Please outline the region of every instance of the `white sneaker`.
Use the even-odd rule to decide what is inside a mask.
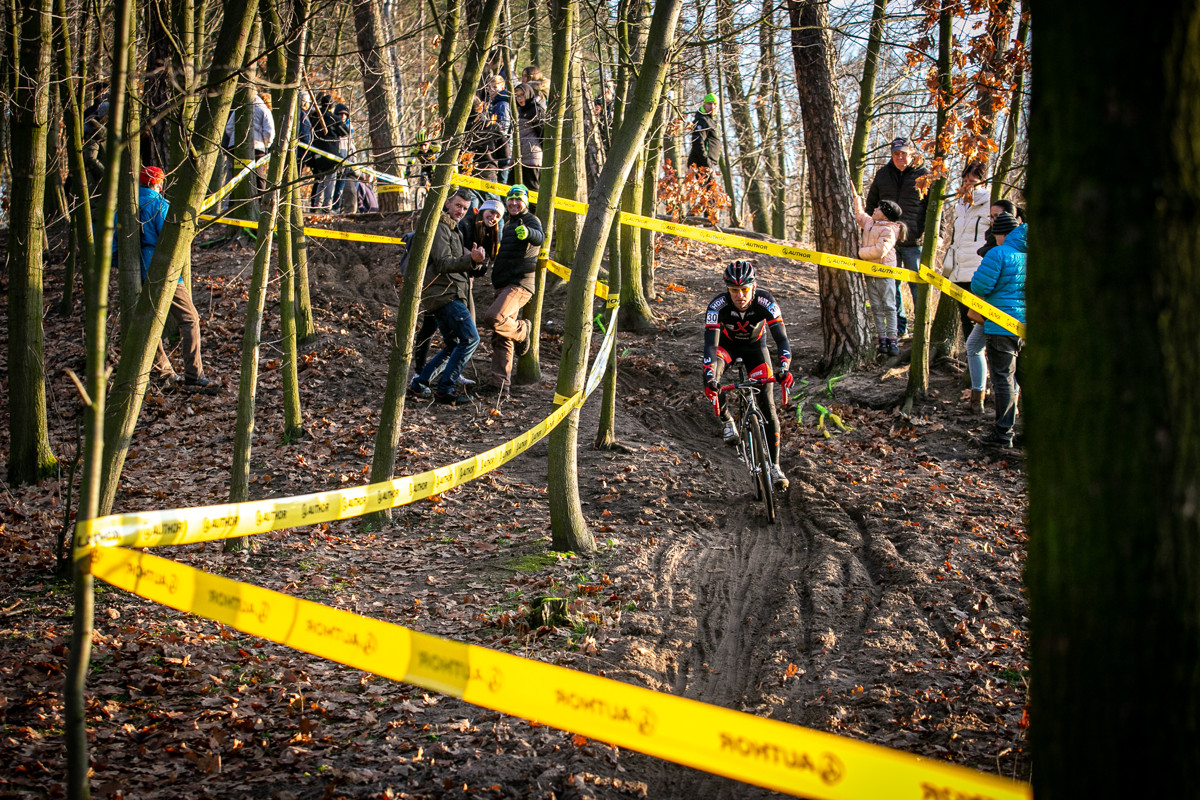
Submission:
[[[740,440],[739,434],[733,421],[729,420],[724,422],[723,429],[723,438],[725,443],[729,445],[736,445]]]
[[[789,482],[780,467],[776,464],[772,464],[769,471],[772,484],[777,490],[786,491],[789,487]]]

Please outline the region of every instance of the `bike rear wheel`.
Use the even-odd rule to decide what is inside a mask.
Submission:
[[[751,472],[755,479],[759,499],[763,501],[769,523],[774,523],[776,517],[770,468],[772,464],[766,440],[765,428],[760,418],[753,416],[749,421],[747,433],[752,445],[752,457],[750,461]]]

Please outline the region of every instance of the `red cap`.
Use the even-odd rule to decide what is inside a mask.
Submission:
[[[165,174],[162,169],[155,166],[146,166],[141,169],[139,176],[139,181],[142,186],[150,186],[162,182],[165,178]]]

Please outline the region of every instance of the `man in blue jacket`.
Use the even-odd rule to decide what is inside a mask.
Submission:
[[[1018,223],[1015,217],[1006,212],[998,215],[993,221],[991,229],[997,243],[984,257],[971,282],[971,291],[985,301],[1022,322],[1026,321],[1025,291],[1027,226]],[[1024,343],[1022,339],[989,319],[985,321],[986,349],[996,409],[995,429],[980,439],[982,444],[1012,447],[1016,412],[1016,387],[1021,381],[1019,355]]]
[[[204,376],[201,354],[201,341],[199,316],[184,280],[180,276],[170,308],[170,314],[179,327],[184,358],[184,375],[181,379],[175,374],[163,345],[159,342],[155,365],[158,372],[174,383],[182,382],[185,386],[201,390],[216,391],[220,385]],[[160,167],[146,166],[139,173],[138,219],[141,249],[141,274],[143,285],[148,279],[148,269],[165,223],[169,205],[161,193],[165,176]]]

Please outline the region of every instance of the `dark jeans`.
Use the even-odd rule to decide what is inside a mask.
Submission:
[[[988,334],[986,338],[987,357],[996,411],[995,431],[998,435],[1011,440],[1016,416],[1016,389],[1022,381],[1023,370],[1020,365],[1019,355],[1024,342],[1016,337],[1006,335]]]
[[[911,246],[897,245],[895,248],[897,256],[897,267],[919,272],[921,253],[921,246]],[[897,278],[896,285],[897,326],[899,335],[904,335],[907,329],[907,318],[905,312],[901,288],[904,282]]]
[[[439,394],[455,394],[459,376],[480,343],[480,338],[469,310],[463,301],[455,300],[433,312],[444,341],[444,347],[427,363],[414,382],[427,386],[435,370],[445,361],[445,367],[436,386]]]
[[[415,338],[413,362],[413,369],[418,375],[424,368],[428,358],[428,352],[431,344],[432,338],[438,327],[436,316],[432,312],[427,312],[422,315],[420,326]]]

